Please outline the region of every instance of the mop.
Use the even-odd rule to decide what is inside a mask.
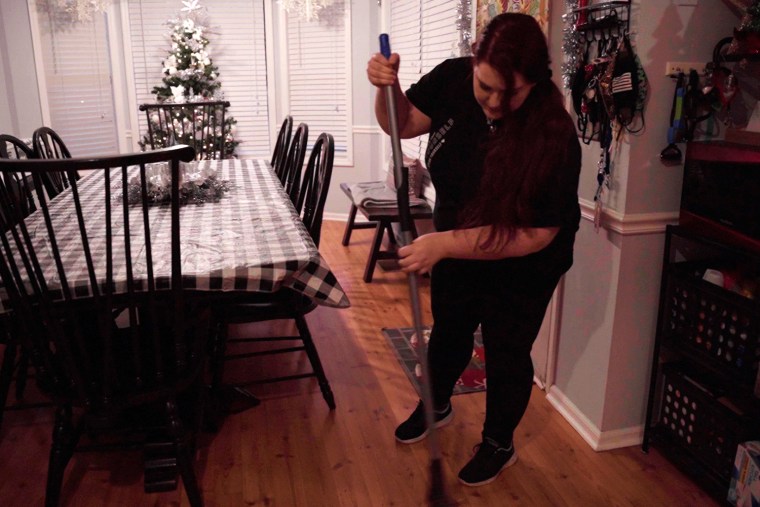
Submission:
[[[421,389],[427,427],[429,431],[427,438],[429,448],[431,481],[428,499],[430,506],[437,507],[454,506],[458,504],[446,495],[441,459],[441,455],[434,424],[435,420],[429,371],[427,361],[427,349],[423,335],[423,328],[419,295],[419,275],[410,271],[408,275],[412,315],[418,346],[418,355],[422,371]],[[402,246],[412,243],[412,222],[409,204],[408,181],[408,168],[403,166],[403,154],[401,149],[394,91],[392,86],[385,86],[385,91],[393,158],[394,176],[399,214]],[[380,34],[380,48],[384,58],[389,58],[391,54],[389,38],[387,34]]]

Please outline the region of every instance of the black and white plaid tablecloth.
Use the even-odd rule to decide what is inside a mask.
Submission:
[[[285,286],[299,291],[323,305],[342,308],[351,305],[338,281],[319,252],[278,179],[264,160],[227,159],[196,162],[216,169],[218,179],[229,181],[230,189],[219,202],[207,202],[201,205],[187,204],[181,207],[181,243],[183,286],[188,289],[207,291],[258,291],[271,292]],[[155,273],[158,285],[168,284],[171,271],[171,225],[169,207],[156,206],[151,209],[151,231]],[[100,173],[81,179],[78,186],[89,220],[95,220],[99,214],[105,220],[103,205],[103,178]],[[69,285],[80,295],[85,290],[87,273],[80,245],[59,245],[60,251],[72,253],[64,257]],[[69,194],[62,194],[51,202],[51,213],[56,221],[69,224],[71,241],[77,242],[78,232],[73,204]],[[135,276],[139,277],[145,271],[143,246],[138,241],[132,245],[132,256],[135,261]],[[105,251],[105,235],[88,233],[97,267],[98,251]],[[37,229],[44,235],[44,224],[39,216],[32,215],[26,220],[32,234]],[[126,273],[115,266],[117,280],[125,280],[122,284],[117,283],[117,292],[126,288]],[[54,267],[50,266],[47,280],[53,286],[57,278]],[[112,181],[114,190],[121,194],[120,182]]]

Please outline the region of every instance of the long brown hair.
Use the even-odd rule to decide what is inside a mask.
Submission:
[[[562,161],[568,145],[569,136],[574,127],[564,109],[562,94],[552,81],[547,43],[544,35],[535,19],[525,14],[505,13],[493,18],[475,47],[473,66],[484,61],[502,75],[506,85],[502,106],[503,115],[500,125],[488,143],[478,198],[471,201],[463,210],[462,220],[463,226],[492,225],[491,234],[480,244],[483,249],[500,248],[514,237],[517,227],[530,226],[535,218],[535,207],[544,184],[552,184],[551,174]],[[515,111],[510,110],[509,103],[514,87],[514,72],[520,73],[526,81],[535,85],[522,105]]]

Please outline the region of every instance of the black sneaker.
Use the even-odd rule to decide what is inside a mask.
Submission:
[[[514,445],[510,444],[508,448],[502,447],[495,441],[486,437],[483,442],[475,447],[475,453],[468,463],[461,470],[458,475],[459,481],[468,486],[478,486],[487,484],[495,480],[502,470],[514,464],[517,460],[517,456],[514,449]]]
[[[402,443],[409,444],[417,442],[425,438],[428,433],[428,430],[425,419],[425,408],[421,400],[414,411],[409,418],[398,426],[395,431],[395,436],[396,440]],[[435,411],[435,428],[441,427],[449,423],[453,418],[453,410],[450,402],[442,412]]]

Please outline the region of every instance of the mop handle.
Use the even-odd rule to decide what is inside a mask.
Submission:
[[[418,343],[418,353],[422,374],[421,389],[427,427],[429,428],[428,443],[431,462],[431,482],[428,500],[431,507],[443,507],[457,504],[446,495],[441,459],[441,454],[435,430],[435,420],[429,369],[427,361],[427,347],[424,340],[419,291],[419,275],[409,271],[408,278],[413,321]],[[401,242],[405,245],[412,243],[412,220],[409,204],[408,181],[408,168],[404,167],[399,133],[395,93],[392,86],[384,86],[394,164],[394,178],[402,237]],[[389,58],[391,54],[389,38],[386,33],[379,36],[381,53],[385,58]]]
[[[407,196],[405,203],[399,202],[400,223],[402,232],[410,231],[411,227],[408,200],[408,170],[405,171],[403,160],[403,153],[401,148],[398,124],[398,119],[395,96],[393,86],[384,87],[391,139],[394,171],[394,182],[397,194],[399,197],[403,194]],[[384,33],[379,35],[380,49],[381,54],[386,58],[390,58],[391,52],[389,36]],[[408,244],[408,238],[404,237],[405,244]]]

